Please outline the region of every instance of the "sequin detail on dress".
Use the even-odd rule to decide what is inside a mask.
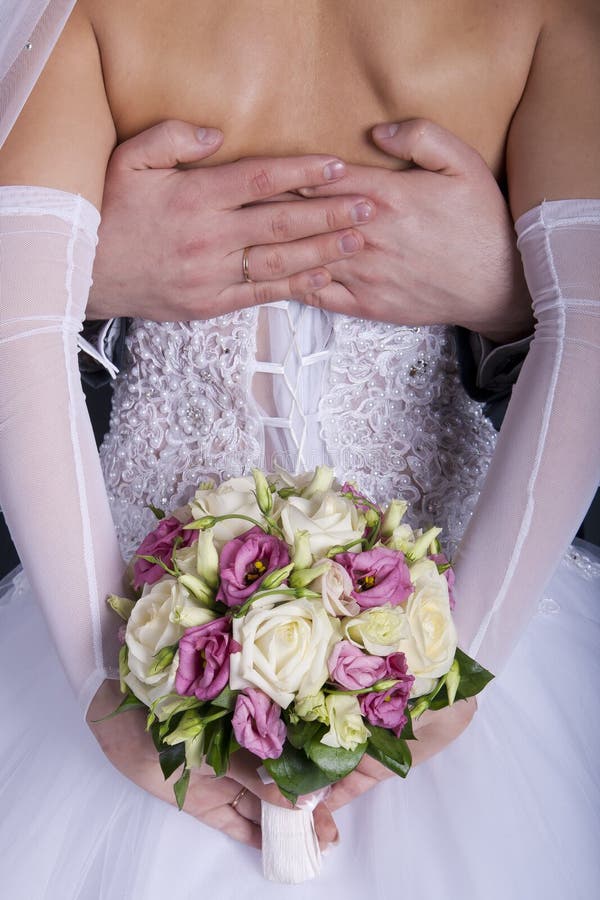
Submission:
[[[377,501],[395,495],[406,497],[412,507],[414,524],[424,525],[433,520],[443,525],[445,541],[453,546],[462,533],[475,502],[493,450],[495,431],[460,385],[451,328],[439,327],[403,327],[330,314],[288,301],[195,323],[157,323],[135,320],[127,337],[128,361],[116,385],[110,431],[100,451],[110,498],[124,554],[134,549],[153,522],[147,504],[168,508],[186,501],[198,481],[242,474],[255,464],[271,468],[276,463],[296,471],[325,462],[333,464],[342,477],[350,476]]]

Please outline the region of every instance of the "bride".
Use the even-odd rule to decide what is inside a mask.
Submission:
[[[498,674],[468,728],[471,709],[424,723],[417,758],[449,744],[400,782],[367,770],[335,787],[328,799],[342,838],[302,896],[411,894],[414,898],[589,896],[599,883],[595,846],[599,797],[592,767],[599,736],[593,713],[598,665],[597,565],[571,552],[546,586],[598,483],[597,463],[587,448],[600,434],[595,386],[598,381],[598,201],[567,198],[597,197],[597,14],[585,1],[568,8],[559,0],[525,4],[368,4],[358,2],[178,4],[91,2],[78,3],[0,155],[3,301],[0,353],[0,499],[65,669],[104,753],[129,778],[168,801],[171,790],[157,776],[152,748],[136,715],[92,724],[114,705],[112,622],[101,601],[121,584],[121,553],[135,548],[148,526],[146,505],[174,506],[203,478],[242,473],[256,463],[302,469],[327,461],[377,499],[401,493],[411,504],[418,524],[440,520],[456,553],[459,633],[464,646]],[[229,137],[220,162],[246,156],[320,153],[321,168],[337,157],[375,167],[390,162],[361,138],[369,123],[418,116],[439,121],[472,144],[499,178],[505,172],[539,329],[498,444],[476,405],[462,395],[447,327],[396,326],[376,274],[337,280],[316,297],[232,311],[192,324],[135,322],[128,337],[129,362],[116,388],[113,422],[101,454],[108,498],[76,383],[76,333],[85,309],[107,161],[114,145],[166,116],[220,123]],[[240,847],[136,787],[112,769],[79,721],[48,635],[20,577],[1,612],[0,659],[4,720],[1,767],[3,882],[12,897],[192,897],[207,889],[216,897],[281,896],[284,887],[263,883],[255,850]],[[191,792],[190,812],[251,845],[257,845],[255,796],[273,797],[244,763],[219,783],[200,775]],[[335,835],[326,806],[318,823],[325,843]],[[44,19],[24,56],[53,31]],[[235,809],[230,805],[242,784],[252,790]],[[56,3],[58,29],[70,3]],[[290,108],[296,113],[293,128],[280,126]],[[25,61],[22,68],[32,86],[38,75]],[[333,184],[310,192],[335,194]],[[242,279],[242,252],[234,260]]]

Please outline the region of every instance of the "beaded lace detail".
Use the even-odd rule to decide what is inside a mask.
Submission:
[[[451,328],[439,327],[402,327],[330,314],[288,300],[257,309],[243,310],[202,323],[157,323],[135,320],[127,338],[128,361],[115,387],[111,428],[100,451],[111,503],[124,554],[132,553],[154,521],[147,504],[170,509],[186,501],[199,481],[243,474],[256,464],[272,470],[274,463],[296,472],[326,462],[334,465],[340,478],[351,478],[376,501],[400,495],[409,501],[416,526],[439,521],[451,548],[460,537],[472,509],[493,450],[495,433],[477,403],[467,398],[458,376]]]

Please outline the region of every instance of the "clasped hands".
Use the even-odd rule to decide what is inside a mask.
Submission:
[[[183,321],[209,318],[243,308],[290,297],[335,312],[406,325],[457,324],[502,343],[531,331],[530,304],[507,205],[491,172],[479,154],[445,129],[421,119],[398,124],[373,128],[373,141],[392,158],[413,165],[404,171],[346,164],[334,157],[319,155],[277,159],[248,159],[212,167],[181,168],[212,156],[224,142],[221,132],[174,121],[162,123],[118,146],[107,170],[99,244],[87,317],[137,316],[158,321]]]

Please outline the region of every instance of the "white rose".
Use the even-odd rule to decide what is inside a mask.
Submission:
[[[366,741],[370,734],[361,715],[359,703],[355,696],[341,695],[327,695],[325,703],[329,717],[330,729],[321,739],[321,743],[334,748],[343,748],[347,750],[354,750]]]
[[[177,643],[187,627],[180,621],[187,616],[193,616],[195,624],[203,624],[215,618],[215,613],[198,607],[192,600],[187,591],[171,578],[165,578],[147,589],[135,605],[127,624],[125,639],[128,650],[128,663],[130,671],[124,680],[137,697],[148,706],[173,691],[178,660],[177,654],[168,668],[154,675],[149,674],[155,655],[163,648]]]
[[[326,571],[315,579],[311,584],[311,589],[321,593],[324,608],[330,615],[338,617],[356,616],[360,611],[360,605],[350,596],[353,589],[352,579],[344,567],[332,560],[327,560],[328,564]]]
[[[343,624],[343,631],[348,640],[352,643],[371,654],[379,656],[386,656],[401,649],[401,643],[409,636],[409,627],[405,611],[402,606],[383,605],[365,610],[359,616],[346,620]]]
[[[281,523],[287,543],[293,546],[296,531],[308,531],[311,552],[316,559],[325,555],[328,550],[337,545],[344,545],[361,539],[365,528],[364,515],[358,512],[353,502],[347,498],[339,497],[332,490],[306,498],[293,496],[283,503],[281,510]]]
[[[254,686],[262,690],[282,708],[286,708],[296,696],[304,697],[317,695],[328,677],[327,662],[331,647],[340,639],[338,621],[329,617],[320,603],[306,598],[271,605],[278,596],[271,596],[254,602],[245,618],[233,618],[233,637],[242,647],[241,652],[230,655],[230,685],[233,690]]]
[[[196,491],[194,499],[190,504],[191,511],[194,519],[199,519],[207,515],[218,517],[224,515],[244,515],[261,523],[265,520],[256,500],[255,491],[255,483],[253,477],[230,478],[215,489],[205,490],[200,489]],[[215,546],[219,552],[224,544],[252,528],[254,524],[246,519],[235,518],[216,523],[213,530]]]
[[[423,559],[411,567],[411,578],[415,586],[415,590],[406,603],[406,618],[410,628],[409,634],[402,640],[398,649],[405,653],[409,671],[415,676],[416,680],[410,696],[421,696],[432,689],[436,679],[448,672],[454,659],[457,645],[457,635],[455,626],[451,615],[447,582],[444,576],[438,573],[436,564],[430,560]]]

